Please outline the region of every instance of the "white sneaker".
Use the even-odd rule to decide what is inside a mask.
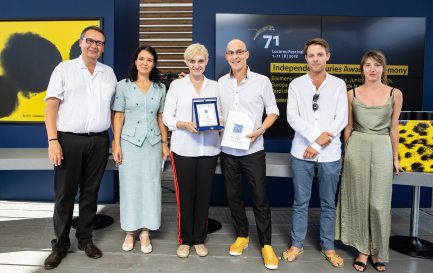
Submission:
[[[177,250],[177,256],[180,258],[187,258],[189,256],[190,250],[190,246],[188,245],[180,245]]]
[[[198,256],[203,257],[207,256],[209,252],[208,251],[208,250],[204,244],[197,244],[199,245],[194,245],[195,250]]]

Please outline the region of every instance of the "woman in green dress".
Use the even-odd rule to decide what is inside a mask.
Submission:
[[[348,92],[349,115],[348,124],[344,132],[344,138],[346,146],[342,179],[337,210],[336,239],[356,248],[359,253],[353,264],[354,268],[358,271],[365,271],[368,258],[371,257],[373,266],[377,271],[385,271],[386,267],[384,263],[388,261],[391,217],[391,204],[393,168],[397,176],[399,172],[398,150],[399,132],[398,127],[403,98],[401,91],[387,85],[386,60],[385,56],[380,51],[368,51],[362,58],[360,68],[364,84]]]

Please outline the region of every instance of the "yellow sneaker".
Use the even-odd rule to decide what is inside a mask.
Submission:
[[[247,248],[248,247],[249,239],[248,237],[237,237],[235,242],[230,246],[230,255],[235,256],[239,256],[242,254],[243,250]]]
[[[273,249],[271,245],[264,245],[264,247],[262,249],[262,255],[264,264],[267,269],[271,269],[273,270],[278,268],[278,264],[279,262],[277,257],[275,254]]]

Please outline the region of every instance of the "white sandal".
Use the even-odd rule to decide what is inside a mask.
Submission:
[[[132,250],[134,247],[135,240],[134,233],[128,232],[127,232],[123,243],[122,246],[122,250],[127,252]],[[132,244],[129,240],[129,237],[132,237]]]
[[[141,248],[141,252],[145,253],[146,254],[151,253],[153,249],[152,245],[149,238],[149,231],[147,230],[142,230],[139,237],[140,238]]]

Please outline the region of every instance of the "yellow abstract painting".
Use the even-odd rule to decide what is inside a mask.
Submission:
[[[0,20],[0,122],[44,122],[44,98],[51,74],[57,64],[65,60],[78,57],[80,53],[78,43],[81,31],[86,27],[92,25],[100,26],[102,22],[98,19],[77,20],[40,20],[34,21],[26,20],[8,21]]]

